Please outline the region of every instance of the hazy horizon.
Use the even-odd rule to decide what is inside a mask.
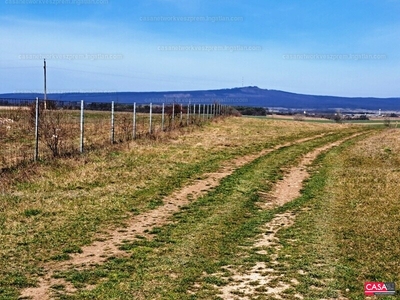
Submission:
[[[93,94],[97,93],[101,94],[102,93],[106,94],[125,93],[171,93],[175,92],[179,93],[190,92],[197,92],[218,91],[235,89],[250,88],[258,88],[264,90],[274,91],[292,94],[295,94],[307,96],[329,97],[350,98],[370,98],[381,99],[396,98],[400,98],[400,96],[386,97],[359,96],[343,96],[323,94],[307,94],[299,93],[291,91],[287,91],[272,89],[266,89],[256,86],[244,86],[242,87],[236,87],[228,88],[230,87],[222,88],[212,89],[208,89],[176,90],[171,90],[149,91],[131,91],[127,90],[115,91],[106,91],[84,90],[79,90],[73,91],[75,90],[61,92],[53,91],[47,92],[48,95],[75,94]],[[37,91],[32,91],[26,90],[28,91],[12,92],[1,92],[0,95],[11,94],[43,94],[43,92]]]

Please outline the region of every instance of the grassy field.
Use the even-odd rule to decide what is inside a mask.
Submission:
[[[299,295],[307,299],[332,298],[342,296],[352,299],[363,298],[362,290],[364,280],[393,281],[399,284],[399,205],[400,135],[398,130],[351,125],[277,121],[245,118],[227,118],[204,126],[183,128],[161,140],[144,140],[122,144],[101,150],[95,150],[83,156],[38,163],[2,175],[0,211],[0,299],[17,299],[23,288],[35,286],[51,265],[55,266],[97,239],[107,230],[122,228],[130,217],[150,211],[163,204],[164,197],[211,172],[216,172],[224,162],[307,137],[320,137],[276,149],[244,165],[222,180],[219,185],[171,216],[171,222],[150,230],[151,238],[141,236],[120,246],[129,256],[111,257],[104,263],[85,269],[70,269],[56,272],[56,276],[73,285],[75,293],[67,293],[65,285],[52,286],[52,291],[59,299],[220,299],[220,289],[232,281],[233,271],[227,270],[227,266],[243,273],[261,261],[282,274],[282,281],[290,284],[289,288],[281,292],[281,298],[292,299]],[[282,206],[260,210],[260,193],[269,193],[286,172],[311,150],[355,134],[363,134],[321,155],[309,169],[312,175],[303,188],[300,197]],[[262,256],[252,246],[263,231],[262,226],[286,211],[296,215],[295,223],[278,231],[280,247],[269,247]],[[252,299],[275,299],[258,288]]]
[[[390,127],[398,128],[398,124],[400,120],[398,117],[392,117],[388,119],[381,117],[379,118],[375,117],[368,120],[348,120],[344,119],[340,121],[340,123],[347,124],[352,124],[375,125],[384,125]],[[295,116],[267,115],[269,116],[244,116],[250,118],[271,119],[275,120],[294,121],[298,121]],[[305,117],[301,116],[302,122],[321,123],[337,123],[333,120],[323,118]]]

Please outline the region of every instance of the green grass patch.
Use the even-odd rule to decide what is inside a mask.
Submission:
[[[43,212],[39,209],[28,209],[23,212],[26,217],[29,217],[36,216],[42,213]]]

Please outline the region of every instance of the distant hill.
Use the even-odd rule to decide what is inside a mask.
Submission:
[[[383,111],[400,111],[400,98],[376,98],[321,96],[299,94],[275,90],[262,89],[250,86],[248,87],[214,90],[192,91],[147,92],[127,92],[105,93],[76,93],[48,94],[48,99],[60,101],[79,101],[83,99],[88,103],[93,102],[107,102],[116,101],[116,103],[133,103],[146,104],[151,103],[155,104],[170,103],[203,103],[208,104],[216,102],[228,105],[241,106],[253,106],[271,108],[293,109],[298,110],[317,110],[319,111],[340,109],[353,111],[360,110],[369,110],[376,111],[380,109]],[[43,98],[43,94],[25,93],[12,93],[8,94],[0,94],[0,98],[36,99],[36,97]]]

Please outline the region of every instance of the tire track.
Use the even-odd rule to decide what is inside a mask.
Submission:
[[[239,273],[239,267],[235,266],[226,266],[222,268],[233,275],[229,277],[221,277],[230,284],[218,288],[220,292],[219,296],[223,299],[252,299],[256,296],[270,296],[276,299],[283,299],[280,295],[286,290],[295,286],[299,283],[295,278],[283,280],[284,276],[283,272],[273,267],[279,265],[278,259],[279,251],[282,247],[277,236],[277,232],[282,229],[292,226],[295,222],[296,214],[289,211],[284,213],[278,214],[269,222],[262,226],[261,230],[266,233],[258,237],[253,245],[249,249],[256,249],[258,254],[267,256],[269,258],[262,262],[258,262],[255,266],[247,270],[243,273]],[[264,193],[260,195],[263,201],[258,204],[262,209],[269,209],[283,205],[295,199],[300,196],[304,181],[310,177],[310,175],[306,168],[323,152],[361,134],[356,134],[341,140],[327,144],[312,151],[306,154],[299,164],[289,170],[282,180],[278,182],[270,193]],[[269,254],[267,248],[274,248],[273,254]],[[293,296],[298,299],[303,299],[302,295],[297,294]]]
[[[92,244],[82,247],[82,253],[71,254],[71,259],[65,262],[54,262],[46,264],[44,267],[46,275],[38,279],[38,287],[28,288],[23,290],[19,299],[24,299],[43,300],[52,299],[52,286],[59,285],[64,285],[66,293],[73,293],[77,291],[69,283],[62,279],[58,279],[54,278],[55,272],[64,271],[72,268],[77,269],[88,269],[93,266],[103,263],[108,259],[116,256],[123,257],[129,254],[119,248],[124,242],[134,240],[139,236],[144,236],[151,239],[151,234],[148,233],[151,229],[165,225],[169,223],[169,218],[175,213],[179,211],[181,207],[187,205],[217,186],[222,179],[230,175],[237,169],[251,162],[260,157],[284,147],[286,147],[305,142],[325,136],[330,133],[325,133],[282,144],[269,149],[264,149],[258,153],[239,157],[222,164],[221,168],[217,172],[203,174],[207,178],[199,180],[196,180],[191,184],[163,199],[163,205],[142,214],[134,216],[128,221],[126,227],[109,231]]]

